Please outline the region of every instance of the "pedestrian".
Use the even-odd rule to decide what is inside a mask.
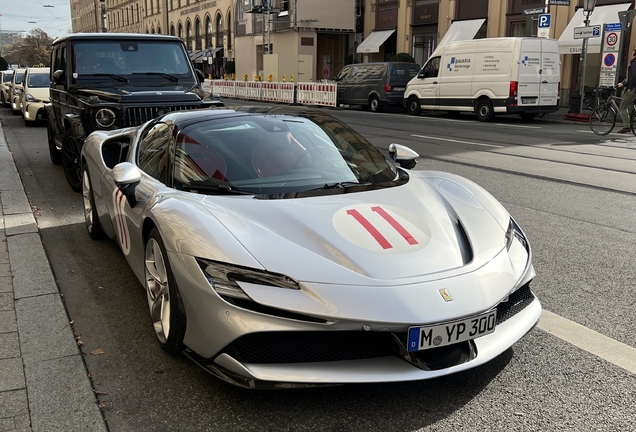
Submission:
[[[636,98],[636,49],[632,53],[630,64],[628,68],[627,78],[616,85],[620,88],[625,87],[626,89],[623,93],[621,103],[619,109],[623,122],[623,128],[617,132],[622,134],[630,132],[630,120],[631,114],[634,108],[634,102]]]

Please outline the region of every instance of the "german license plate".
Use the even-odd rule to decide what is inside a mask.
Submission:
[[[522,98],[522,104],[536,104],[537,102],[537,98]]]
[[[445,346],[477,338],[494,332],[496,325],[496,309],[487,313],[471,318],[465,320],[425,327],[410,327],[408,334],[408,351],[416,351]]]
[[[393,87],[392,90],[395,91],[405,91],[405,87]]]

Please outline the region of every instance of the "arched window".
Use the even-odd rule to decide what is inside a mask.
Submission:
[[[157,29],[157,33],[155,34],[162,34],[161,31],[161,27],[158,27]]]
[[[195,41],[197,51],[202,49],[202,28],[200,19],[197,16],[195,23],[195,34],[196,39]]]
[[[179,23],[178,26],[178,37],[183,40],[183,28],[181,23]]]
[[[151,34],[155,34],[155,31],[153,26],[151,29]]]
[[[189,20],[186,24],[186,31],[187,39],[186,41],[187,49],[190,50],[192,49],[192,26],[190,21]]]
[[[168,33],[172,36],[175,36],[175,30],[174,25],[171,24],[170,27],[170,33]]]
[[[226,23],[227,21],[227,46],[228,50],[232,49],[232,21],[231,12],[228,12],[227,18]]]
[[[216,17],[216,42],[215,47],[223,47],[223,21],[222,17],[219,13]]]
[[[206,48],[211,48],[212,46],[212,25],[209,15],[206,19],[206,39],[205,44]]]

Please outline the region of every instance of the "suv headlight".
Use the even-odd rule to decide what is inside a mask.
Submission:
[[[289,277],[279,274],[258,270],[197,258],[197,261],[213,289],[221,296],[250,299],[248,295],[241,289],[237,282],[243,282],[260,285],[271,286],[281,288],[300,290],[298,283]]]
[[[35,98],[34,96],[29,93],[27,93],[25,97],[25,100],[28,102],[40,102],[40,99]]]
[[[21,94],[22,92],[22,90],[21,89],[17,89],[17,88],[13,90],[13,94],[16,95],[16,96]]]
[[[103,128],[107,128],[111,126],[115,123],[116,119],[116,114],[112,110],[105,108],[101,108],[103,109],[98,110],[95,116],[95,120],[98,125]]]

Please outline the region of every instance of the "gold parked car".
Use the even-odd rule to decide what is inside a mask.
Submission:
[[[12,112],[15,116],[16,115],[21,113],[20,102],[20,98],[22,91],[23,87],[22,83],[24,78],[25,69],[16,69],[13,74],[10,87],[10,100]]]
[[[20,96],[20,103],[22,115],[26,126],[35,125],[37,121],[46,120],[46,111],[44,108],[44,104],[49,102],[50,68],[27,68],[25,75],[22,93]]]
[[[10,87],[11,81],[13,74],[13,70],[5,70],[7,71],[2,71],[2,75],[0,81],[0,101],[3,107],[8,107],[10,104]]]

